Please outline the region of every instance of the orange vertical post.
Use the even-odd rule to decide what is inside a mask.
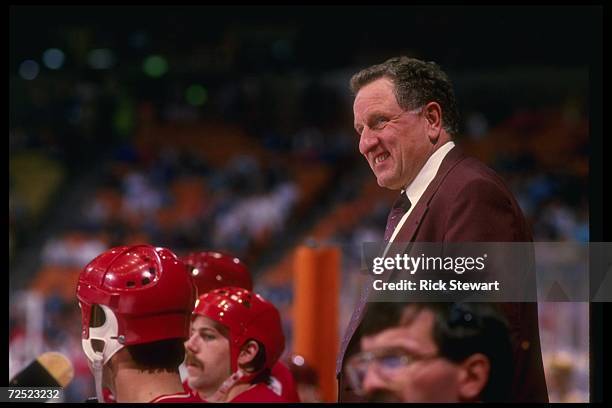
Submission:
[[[294,303],[293,307],[294,319],[294,337],[293,351],[304,356],[306,360],[318,373],[322,400],[326,402],[335,402],[337,398],[337,384],[335,374],[335,363],[338,351],[338,318],[339,284],[341,254],[339,249],[335,247],[314,248],[305,246],[299,246],[295,253],[294,264]]]

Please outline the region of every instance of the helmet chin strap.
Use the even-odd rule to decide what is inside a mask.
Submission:
[[[282,383],[276,378],[272,376],[270,378],[270,382],[269,387],[273,392],[279,396],[282,396]]]
[[[92,362],[92,369],[94,377],[97,401],[100,403],[104,403],[105,402],[102,390],[102,384],[103,366],[101,357],[96,357]]]
[[[83,349],[91,365],[95,382],[97,400],[101,403],[104,402],[102,390],[102,384],[103,368],[108,362],[114,354],[124,347],[118,340],[118,321],[111,309],[103,305],[98,305],[105,312],[105,322],[101,327],[89,328],[89,334],[88,339],[82,339],[82,345]],[[104,345],[102,351],[96,351],[93,346],[93,340],[101,341]]]
[[[249,383],[252,379],[256,377],[258,373],[248,373],[239,367],[236,371],[225,380],[213,395],[207,398],[207,402],[226,402],[227,396],[230,390],[236,385],[240,383]]]

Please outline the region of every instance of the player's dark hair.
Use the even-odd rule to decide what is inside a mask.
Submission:
[[[254,358],[249,362],[242,366],[245,370],[253,372],[261,370],[264,366],[266,361],[266,353],[264,345],[260,342],[251,338],[249,341],[254,341],[259,345],[258,351]],[[268,382],[270,375],[270,369],[263,369],[250,383]]]
[[[182,339],[174,338],[176,339],[169,339],[148,343],[132,345],[126,347],[133,361],[144,371],[176,371],[184,359],[184,355],[185,351]]]

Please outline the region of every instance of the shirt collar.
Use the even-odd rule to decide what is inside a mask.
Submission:
[[[453,141],[449,141],[442,146],[432,154],[414,179],[404,190],[411,203],[411,206],[414,207],[428,186],[435,176],[444,158],[447,154],[455,145]]]

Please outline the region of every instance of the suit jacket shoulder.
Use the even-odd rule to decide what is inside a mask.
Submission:
[[[477,159],[465,156],[459,147],[455,147],[444,159],[437,174],[428,187],[404,225],[407,231],[400,231],[399,238],[404,241],[439,242],[511,242],[518,241],[525,242],[532,241],[531,233],[521,209],[510,191],[499,175]]]

